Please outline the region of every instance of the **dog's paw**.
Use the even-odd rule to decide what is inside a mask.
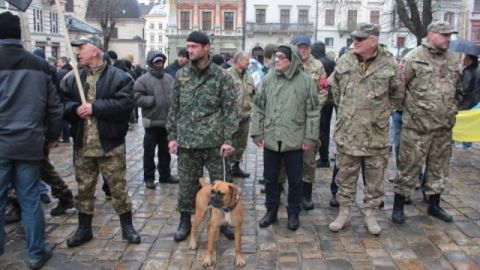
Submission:
[[[212,266],[213,265],[213,261],[211,257],[207,256],[204,260],[202,264],[203,268],[204,267]]]
[[[237,255],[235,258],[235,266],[240,267],[241,267],[245,266],[246,262],[242,255]]]
[[[188,246],[190,250],[191,249],[193,250],[197,249],[197,245],[196,241],[190,241]]]

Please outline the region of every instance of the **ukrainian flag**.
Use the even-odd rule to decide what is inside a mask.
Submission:
[[[473,109],[466,111],[459,111],[456,117],[456,123],[453,129],[453,141],[470,142],[480,142],[480,109]]]

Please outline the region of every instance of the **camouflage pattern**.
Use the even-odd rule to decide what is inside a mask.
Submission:
[[[46,142],[44,145],[44,157],[40,163],[40,175],[41,179],[51,187],[52,194],[55,198],[69,200],[71,195],[68,193],[69,189],[61,177],[55,169],[51,163],[49,159],[49,150],[48,145]]]
[[[399,88],[399,81],[397,75],[397,66],[395,60],[391,54],[378,45],[377,54],[372,60],[360,61],[358,56],[352,52],[348,52],[339,59],[334,71],[328,79],[328,83],[333,93],[335,103],[338,107],[334,137],[338,152],[354,156],[367,156],[382,155],[388,152],[389,115],[400,106],[403,99],[403,95]]]
[[[93,157],[85,156],[83,151],[77,151],[74,158],[75,174],[78,185],[78,193],[75,204],[77,211],[86,214],[94,214],[95,190],[99,173],[100,172],[109,186],[112,196],[114,209],[118,215],[131,211],[132,205],[128,195],[126,181],[126,168],[125,145],[123,144],[110,151],[108,156],[102,157]]]
[[[362,156],[364,157],[350,155],[339,152],[336,153],[336,164],[339,169],[336,179],[339,189],[337,197],[341,207],[351,207],[355,200],[357,188],[357,182],[362,161],[364,162],[365,184],[364,195],[365,193],[364,204],[365,208],[377,209],[383,198],[384,192],[384,173],[388,163],[388,152],[384,154],[372,156]]]
[[[427,134],[410,129],[402,129],[400,146],[400,159],[399,176],[394,186],[394,192],[408,197],[414,190],[418,181],[418,176],[422,168],[422,164],[426,163],[426,167],[428,178],[426,182],[426,193],[429,195],[443,193],[445,184],[448,178],[449,172],[449,165],[452,152],[452,148],[451,144],[452,136],[451,130],[434,131]]]
[[[459,32],[455,30],[454,30],[448,22],[440,21],[437,21],[430,23],[427,28],[427,32],[439,33],[442,34],[455,34]]]
[[[194,214],[195,210],[195,198],[200,186],[198,181],[200,177],[203,177],[203,168],[206,167],[211,180],[223,180],[223,163],[219,148],[215,147],[214,148],[200,149],[194,149],[178,148],[178,173],[180,178],[177,205],[177,211],[182,212],[188,212]],[[226,167],[226,182],[232,182],[232,179],[229,166],[227,161],[225,161]]]
[[[455,117],[458,105],[461,101],[462,97],[458,59],[453,53],[432,48],[426,37],[420,46],[408,53],[405,57],[405,64],[401,75],[403,87],[406,93],[402,118],[403,124],[401,136],[399,179],[395,184],[394,191],[407,197],[413,191],[421,165],[427,162],[428,173],[427,194],[442,194],[449,171],[449,164],[451,156],[451,150],[452,128],[455,123]]]
[[[239,120],[235,105],[236,98],[234,84],[231,76],[216,65],[210,62],[208,68],[204,71],[200,77],[194,65],[190,63],[186,66],[178,71],[173,86],[172,101],[168,116],[166,125],[169,141],[176,140],[179,147],[190,149],[202,149],[215,147],[219,147],[223,144],[233,144],[233,135],[238,128]]]
[[[375,36],[379,36],[380,32],[380,28],[379,25],[375,24],[367,23],[358,23],[355,31],[351,33],[352,38],[353,37],[366,38],[372,35]]]
[[[232,158],[232,162],[240,162],[242,159],[242,157],[247,145],[249,130],[249,126],[250,122],[249,119],[245,119],[247,120],[244,120],[239,123],[239,127],[237,131],[234,136],[234,142],[233,146],[235,149],[235,153],[234,153]]]
[[[236,99],[235,104],[237,111],[239,115],[240,121],[243,121],[250,118],[252,107],[252,98],[255,92],[255,86],[253,80],[251,76],[245,72],[241,73],[234,67],[230,67],[226,72],[232,77],[234,84],[236,95]]]

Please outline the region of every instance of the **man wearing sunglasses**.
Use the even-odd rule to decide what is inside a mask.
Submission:
[[[340,58],[333,73],[328,79],[328,83],[333,93],[335,103],[338,107],[334,137],[337,147],[336,161],[339,171],[336,180],[339,187],[338,199],[340,204],[339,216],[329,225],[330,231],[339,231],[350,224],[351,220],[350,210],[356,196],[358,173],[363,164],[365,175],[364,201],[365,215],[364,222],[370,234],[376,235],[380,234],[381,229],[376,220],[375,214],[384,194],[383,182],[385,169],[388,163],[388,147],[389,117],[402,101],[402,95],[399,91],[395,58],[379,44],[379,36],[380,30],[378,25],[366,23],[360,23],[351,35],[353,39],[353,49]]]

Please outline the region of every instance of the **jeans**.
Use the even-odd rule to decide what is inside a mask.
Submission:
[[[42,178],[40,181],[39,188],[40,195],[41,194],[47,194],[48,196],[48,189],[46,184],[43,180]]]
[[[0,158],[0,255],[4,253],[4,244],[5,240],[4,227],[4,216],[7,197],[7,191],[8,187],[11,183],[15,186],[17,198],[22,210],[21,215],[24,228],[27,245],[27,257],[29,262],[33,263],[37,262],[43,258],[45,245],[45,239],[44,230],[45,230],[43,209],[40,200],[40,194],[39,190],[40,180],[40,161],[24,161],[4,159]]]

